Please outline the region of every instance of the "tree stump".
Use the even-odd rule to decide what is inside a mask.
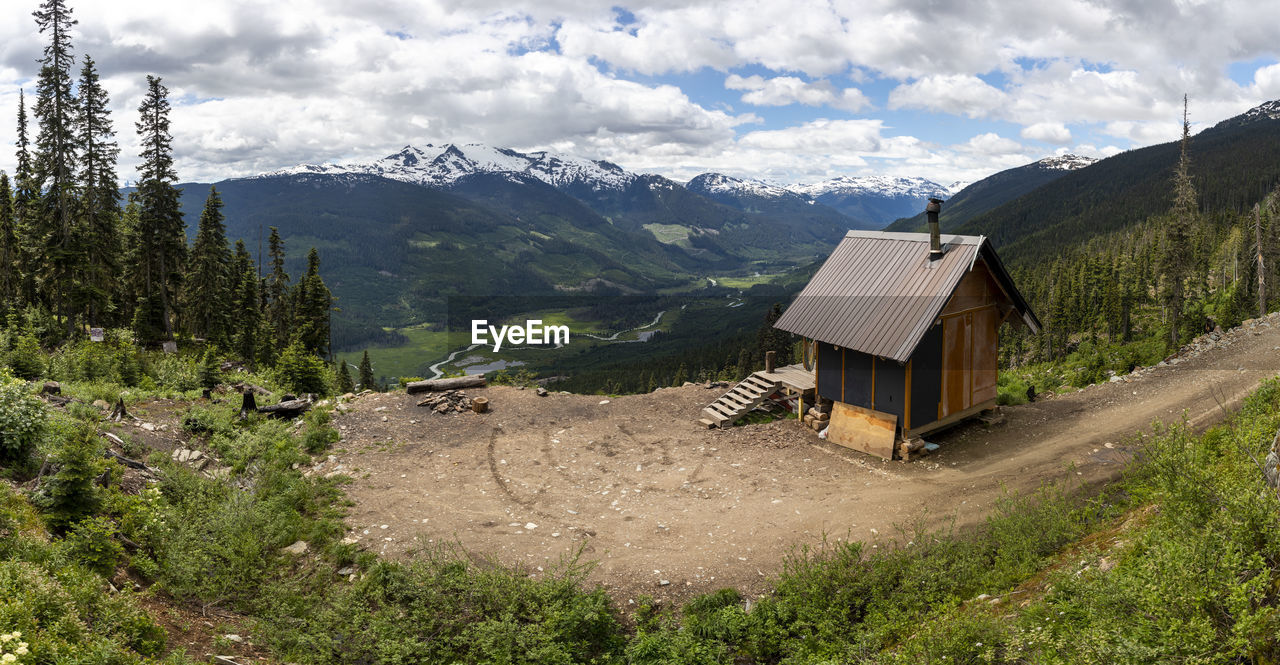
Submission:
[[[479,414],[484,413],[488,410],[489,400],[484,397],[476,397],[471,400],[471,405],[473,412]]]
[[[253,413],[257,411],[255,392],[252,390],[246,390],[243,394],[242,405],[239,414],[239,418],[242,420],[247,419],[249,413]]]

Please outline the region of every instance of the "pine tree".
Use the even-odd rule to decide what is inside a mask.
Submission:
[[[101,85],[94,61],[86,54],[79,83],[76,139],[81,151],[80,168],[77,183],[81,194],[79,247],[76,253],[83,257],[83,266],[77,281],[76,305],[83,308],[91,324],[100,323],[110,305],[112,295],[118,288],[122,242],[119,228],[120,202],[116,168],[119,151],[108,109],[109,99]]]
[[[353,381],[348,368],[348,363],[342,359],[338,359],[338,368],[336,373],[337,383],[337,392],[340,394],[352,393],[354,389]]]
[[[274,343],[281,348],[291,336],[292,312],[289,285],[290,278],[284,268],[285,258],[285,248],[277,228],[273,226],[270,230],[269,243],[269,256],[271,263],[271,270],[266,278],[263,293],[265,318],[274,328],[276,335]]]
[[[216,344],[225,345],[230,341],[230,323],[229,316],[234,292],[230,290],[232,278],[232,256],[228,246],[222,210],[223,203],[216,189],[211,187],[199,223],[197,234],[190,254],[189,269],[184,292],[184,312],[191,332]]]
[[[253,366],[258,358],[260,315],[257,274],[246,252],[242,252],[244,248],[242,242],[237,242],[236,268],[240,271],[240,288],[235,297],[233,322],[236,329],[234,341],[234,349],[241,359]]]
[[[377,390],[377,384],[373,372],[370,359],[366,349],[363,354],[358,370],[360,387],[362,389]]]
[[[17,123],[17,161],[14,180],[13,216],[18,244],[18,255],[19,291],[24,302],[31,303],[36,299],[36,274],[39,268],[42,248],[38,240],[38,226],[33,215],[39,196],[39,188],[36,182],[30,147],[24,90],[20,89]]]
[[[221,361],[211,346],[205,350],[198,372],[197,380],[202,388],[211,389],[215,388],[222,379],[221,374]]]
[[[330,327],[329,316],[333,300],[331,293],[319,275],[319,255],[314,247],[309,251],[307,273],[299,283],[294,306],[295,317],[292,328],[297,338],[310,353],[323,357],[328,353]]]
[[[682,362],[679,366],[672,382],[672,385],[676,387],[682,386],[688,379],[688,372],[686,364]]]
[[[5,311],[17,306],[18,284],[18,276],[16,271],[18,246],[10,182],[7,174],[0,170],[0,266],[4,266],[0,271],[0,316],[6,315]]]
[[[1187,100],[1184,95],[1184,112],[1180,159],[1174,175],[1174,202],[1165,229],[1165,244],[1161,264],[1161,272],[1164,279],[1163,300],[1170,323],[1170,348],[1178,348],[1180,341],[1181,314],[1185,299],[1184,286],[1191,257],[1190,244],[1192,227],[1197,218],[1198,212],[1195,189],[1190,176],[1190,164],[1188,150],[1190,134],[1187,112]]]
[[[173,166],[169,113],[168,91],[159,78],[147,75],[148,91],[139,108],[141,119],[136,125],[143,150],[139,156],[143,159],[139,172],[138,190],[140,201],[137,255],[143,263],[141,270],[144,288],[139,304],[146,311],[148,320],[145,329],[151,335],[156,328],[162,330],[166,339],[173,339],[173,316],[176,293],[180,284],[185,250],[185,226],[179,204],[179,193],[174,185],[177,179]],[[143,342],[155,342],[155,337],[142,337]]]
[[[34,112],[39,128],[34,159],[35,191],[40,192],[36,209],[37,235],[44,247],[44,295],[56,312],[63,317],[69,332],[72,325],[68,292],[71,287],[71,277],[80,267],[77,252],[75,216],[77,204],[76,176],[77,150],[75,131],[76,115],[72,73],[73,58],[69,30],[77,24],[63,0],[45,0],[33,15],[41,34],[48,33],[49,41],[44,48],[37,83],[37,97]]]

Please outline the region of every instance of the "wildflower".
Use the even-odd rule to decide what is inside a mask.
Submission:
[[[0,657],[0,663],[13,663],[17,661],[17,655],[7,653]]]
[[[19,645],[15,652],[19,656],[23,655],[27,655],[28,651],[27,643],[23,642],[18,644]]]

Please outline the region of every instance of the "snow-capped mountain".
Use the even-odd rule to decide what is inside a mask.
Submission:
[[[763,198],[775,198],[798,195],[797,193],[781,186],[770,184],[760,180],[750,179],[743,179],[718,173],[711,172],[698,175],[685,184],[687,189],[706,195],[720,195],[751,196]]]
[[[872,195],[886,197],[899,197],[926,198],[930,196],[945,195],[949,194],[949,188],[922,177],[866,176],[839,176],[834,178],[811,184],[798,184],[791,187],[792,191],[818,198],[825,195]]]
[[[1272,120],[1280,120],[1280,100],[1272,100],[1258,105],[1241,114],[1217,123],[1214,129],[1226,128],[1236,126],[1242,126],[1258,122]]]
[[[422,148],[407,145],[400,151],[371,163],[335,164],[318,165],[306,164],[264,174],[260,177],[318,174],[332,175],[347,174],[374,175],[425,186],[446,188],[466,176],[478,173],[519,174],[531,177],[558,188],[584,185],[595,190],[623,190],[639,177],[609,162],[588,160],[543,151],[527,153],[475,143],[460,145],[450,144],[436,145],[428,144]]]
[[[1033,163],[1045,169],[1055,170],[1070,171],[1090,166],[1100,160],[1090,157],[1071,154],[1064,154],[1064,155],[1048,157]]]

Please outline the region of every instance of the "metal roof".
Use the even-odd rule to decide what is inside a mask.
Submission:
[[[970,271],[979,257],[983,258],[991,272],[1033,332],[1040,330],[1040,323],[1022,298],[989,242],[984,236],[941,235],[945,256],[929,261],[930,236],[926,233],[850,231],[774,325],[779,329],[839,346],[904,363],[909,358],[966,273]]]

